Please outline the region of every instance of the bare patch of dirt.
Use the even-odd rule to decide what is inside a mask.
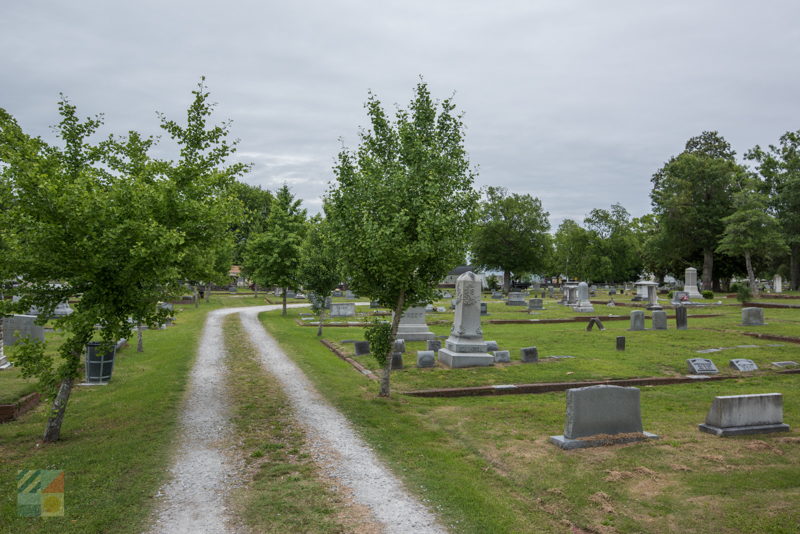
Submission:
[[[769,451],[779,455],[783,455],[785,453],[780,449],[771,444],[761,440],[752,440],[744,447],[750,450],[757,451]]]
[[[609,495],[603,492],[597,492],[589,497],[589,501],[595,504],[597,504],[602,511],[607,514],[612,514],[616,513],[615,509],[611,503],[611,499]]]

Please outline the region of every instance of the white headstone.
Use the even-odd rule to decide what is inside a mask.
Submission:
[[[702,299],[702,294],[699,292],[697,284],[697,271],[694,267],[689,267],[685,269],[684,286],[684,290],[688,295],[689,298]]]
[[[580,282],[577,287],[577,297],[578,301],[576,305],[573,307],[573,311],[578,312],[594,312],[594,308],[589,299],[589,293],[588,284],[585,282]]]
[[[460,276],[456,282],[456,301],[454,323],[444,348],[439,350],[439,361],[448,367],[455,368],[477,366],[491,366],[494,362],[494,357],[487,353],[486,344],[483,339],[480,318],[481,280],[473,273],[469,271]]]
[[[777,293],[782,293],[782,277],[780,274],[776,274],[773,281],[774,288],[774,292]]]
[[[423,341],[435,338],[435,334],[430,331],[425,320],[426,307],[410,307],[401,315],[396,338],[408,341]]]
[[[332,303],[331,306],[330,318],[339,317],[352,317],[356,315],[355,303]]]

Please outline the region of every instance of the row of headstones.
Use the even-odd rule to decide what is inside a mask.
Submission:
[[[427,350],[417,351],[416,367],[421,368],[427,368],[435,366],[437,352],[442,348],[442,341],[439,339],[427,339]],[[496,341],[485,341],[487,352],[493,355],[495,363],[509,363],[511,360],[509,350],[500,350]],[[399,369],[403,368],[402,354],[406,352],[405,340],[399,338],[395,343],[392,355],[392,369]],[[537,347],[525,347],[520,350],[520,361],[523,363],[534,363],[539,361]],[[360,356],[370,354],[370,345],[368,341],[354,341],[354,348],[355,356]]]
[[[691,358],[686,360],[688,365],[689,374],[704,375],[710,375],[719,373],[718,369],[712,360],[705,358]],[[729,367],[737,371],[744,372],[755,371],[759,368],[752,359],[737,358],[729,360]],[[778,361],[771,364],[778,368],[783,368],[792,367],[800,365],[796,362],[792,361]]]
[[[756,307],[748,307],[742,309],[742,325],[747,326],[761,326],[765,325],[763,309]],[[630,331],[638,331],[645,330],[645,312],[641,310],[635,310],[630,313]],[[662,310],[653,310],[651,315],[652,319],[652,330],[667,330],[667,313]],[[676,328],[680,330],[688,329],[688,318],[687,309],[683,307],[675,307]]]
[[[652,439],[659,439],[657,435],[644,431],[641,418],[640,393],[639,388],[602,385],[566,390],[566,415],[563,435],[551,436],[550,441],[563,449],[572,449]],[[789,431],[789,426],[783,423],[783,398],[781,393],[726,396],[717,396],[713,401],[704,423],[698,425],[700,431],[720,436],[755,434]]]

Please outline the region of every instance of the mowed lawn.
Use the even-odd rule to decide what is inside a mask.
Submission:
[[[389,400],[376,397],[377,386],[329,351],[316,336],[316,328],[298,326],[295,320],[303,310],[292,310],[286,319],[275,313],[261,314],[266,326],[330,401],[346,413],[361,433],[416,493],[437,511],[453,532],[570,532],[574,528],[592,532],[792,532],[800,531],[800,374],[781,374],[769,364],[776,360],[800,360],[800,345],[755,339],[742,335],[740,331],[783,332],[786,325],[800,336],[800,311],[765,310],[768,326],[740,328],[741,308],[728,300],[720,307],[690,311],[689,331],[676,331],[672,319],[667,331],[628,332],[629,321],[607,321],[605,332],[585,332],[585,322],[544,325],[492,325],[491,318],[571,317],[577,314],[546,299],[547,310],[534,317],[492,301],[484,324],[485,339],[496,340],[502,349],[512,350],[513,363],[492,368],[454,370],[414,368],[416,350],[424,349],[423,342],[407,343],[406,368],[391,375],[395,394]],[[564,431],[565,393],[449,398],[422,398],[403,395],[402,391],[425,388],[654,376],[686,375],[686,358],[710,357],[730,380],[640,388],[644,428],[662,438],[644,443],[563,452],[546,439]],[[697,431],[716,395],[780,392],[784,395],[784,421],[793,428],[789,433],[720,439]],[[341,341],[364,338],[362,328],[326,328],[323,336],[350,352],[354,346]],[[575,358],[546,360],[538,364],[520,364],[518,350],[525,346],[538,346],[541,358],[568,354]],[[752,358],[762,370],[743,376],[727,368],[731,358]],[[596,306],[596,314],[614,313],[627,316],[633,308]],[[439,336],[448,334],[449,324],[433,324],[430,329]],[[627,337],[627,351],[615,351],[615,337]],[[453,314],[428,314],[430,322],[451,320]],[[692,319],[698,313],[721,313],[720,318]],[[378,369],[370,355],[357,358],[362,364]],[[701,354],[697,350],[725,348],[717,353]]]

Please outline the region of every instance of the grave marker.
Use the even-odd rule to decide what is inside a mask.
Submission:
[[[746,372],[759,370],[757,366],[752,360],[748,359],[732,359],[729,363],[730,368],[734,369],[737,371]]]
[[[790,431],[789,425],[783,423],[783,396],[779,393],[740,395],[728,396],[717,396],[714,400],[704,423],[699,425],[699,430],[722,437],[726,436],[755,434]]]
[[[690,374],[718,374],[719,372],[712,360],[704,358],[691,358],[686,360],[688,365]]]

